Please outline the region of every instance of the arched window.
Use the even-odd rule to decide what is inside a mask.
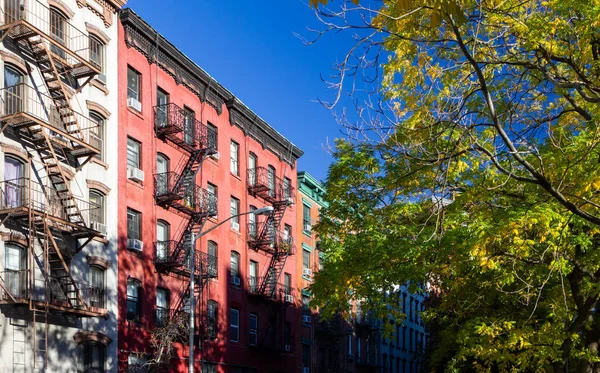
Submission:
[[[159,262],[163,262],[168,261],[168,245],[170,237],[170,225],[166,221],[160,220],[157,223],[157,233],[156,256],[156,260]]]
[[[155,178],[156,186],[156,197],[160,196],[165,195],[169,193],[169,160],[164,154],[158,153],[156,160],[156,174]]]
[[[238,252],[232,251],[231,254],[230,264],[231,268],[230,268],[232,280],[234,278],[238,278],[239,281],[239,264],[240,256]]]
[[[25,192],[23,186],[25,185],[24,180],[26,173],[25,163],[21,159],[5,155],[4,162],[4,183],[5,193],[4,200],[1,201],[4,207],[15,208],[20,207]]]
[[[209,339],[213,339],[217,338],[217,334],[218,312],[218,303],[212,299],[207,302],[207,335]]]
[[[140,299],[139,295],[140,289],[140,283],[137,279],[130,278],[127,282],[127,320],[135,321],[139,321],[140,315]]]
[[[250,239],[255,239],[257,235],[257,223],[256,214],[252,213],[248,215],[248,221],[249,225],[248,230]],[[255,206],[250,205],[249,209],[250,213],[257,209],[256,208]]]
[[[269,196],[274,197],[275,197],[275,195],[276,189],[275,191],[276,186],[275,184],[276,172],[275,168],[271,165],[269,165],[268,168],[268,184]]]
[[[100,192],[94,189],[90,189],[89,194],[89,201],[91,205],[89,213],[92,224],[100,224],[105,225],[105,196]],[[96,226],[94,229],[101,231],[101,228]]]
[[[104,150],[105,128],[105,118],[100,115],[96,112],[90,111],[90,118],[95,126],[90,128],[90,145],[101,151],[94,157],[102,161],[104,160]]]
[[[89,38],[90,54],[90,62],[96,66],[100,71],[102,75],[96,78],[102,82],[102,83],[106,83],[106,79],[103,74],[105,73],[104,66],[104,43],[97,37],[91,34]]]
[[[17,113],[23,110],[23,98],[25,95],[24,76],[21,71],[5,63],[4,72],[4,89],[5,111],[6,115]]]
[[[106,346],[95,341],[86,341],[77,345],[77,353],[78,357],[77,362],[77,372],[101,373],[105,372],[105,368]]]
[[[208,240],[208,244],[207,248],[208,258],[208,266],[209,276],[212,277],[216,278],[218,275],[217,262],[218,264],[218,247],[216,242]]]
[[[53,40],[64,46],[68,46],[67,33],[67,17],[61,12],[57,9],[53,8],[50,8],[50,34]],[[65,55],[63,50],[53,45],[51,48],[52,51],[64,59]]]
[[[4,279],[7,289],[14,298],[24,298],[26,290],[26,252],[24,247],[11,243],[5,243],[5,268]]]

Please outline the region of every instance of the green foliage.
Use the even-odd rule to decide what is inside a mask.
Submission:
[[[389,110],[386,136],[362,141],[338,140],[326,184],[329,207],[321,209],[321,222],[316,226],[326,258],[324,269],[318,273],[312,289],[315,304],[327,315],[352,312],[352,302],[368,300],[364,307],[384,316],[388,312],[381,293],[399,283],[426,284],[440,299],[423,317],[438,328],[431,356],[432,370],[460,371],[563,372],[568,364],[570,371],[600,371],[600,327],[596,310],[600,296],[600,179],[598,174],[600,101],[600,3],[580,0],[532,2],[512,1],[470,1],[434,3],[385,0],[370,25],[383,36],[389,55],[383,67],[382,93]]]

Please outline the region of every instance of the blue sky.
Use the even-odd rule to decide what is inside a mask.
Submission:
[[[325,179],[331,158],[323,149],[323,145],[342,135],[330,111],[317,103],[316,99],[330,100],[333,95],[321,80],[321,76],[328,77],[332,74],[331,65],[342,58],[349,45],[339,38],[328,36],[312,46],[305,46],[293,33],[308,35],[307,27],[317,28],[319,24],[305,0],[229,0],[225,1],[193,0],[171,0],[166,6],[164,1],[152,0],[129,0],[127,6],[131,8],[271,125],[305,152],[304,156],[299,160],[299,170],[307,171],[318,179]]]

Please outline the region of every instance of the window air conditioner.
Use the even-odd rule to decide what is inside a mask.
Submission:
[[[310,277],[312,276],[312,270],[309,268],[304,268],[302,273],[304,277],[305,276]]]
[[[309,224],[305,224],[304,227],[304,231],[310,231],[312,230],[312,226]]]
[[[210,155],[211,158],[215,160],[219,160],[220,159],[220,155],[218,151],[214,153],[215,154]]]
[[[284,349],[286,353],[287,352],[291,352],[291,345],[286,344]]]
[[[311,322],[311,316],[307,315],[303,315],[302,318],[302,323],[305,324],[310,324]]]
[[[143,241],[136,239],[128,239],[127,242],[127,248],[131,250],[142,252],[143,246]]]
[[[236,276],[231,276],[231,284],[235,286],[240,286],[241,284],[241,282],[240,277]]]
[[[141,102],[136,99],[132,97],[128,97],[127,102],[128,107],[130,107],[140,112],[142,111],[142,106]]]
[[[293,295],[289,294],[286,294],[284,299],[286,303],[293,303],[294,299]]]
[[[144,180],[144,173],[141,169],[135,168],[128,168],[127,171],[127,178],[136,182],[143,182]]]
[[[240,230],[240,226],[239,223],[233,222],[231,224],[232,229],[238,231]]]
[[[106,84],[106,75],[104,74],[99,74],[96,76],[96,80],[97,80],[103,84]]]
[[[92,229],[96,231],[101,233],[102,235],[106,237],[108,228],[107,225],[99,223],[100,222],[92,222]]]

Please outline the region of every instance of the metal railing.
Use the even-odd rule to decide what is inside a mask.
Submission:
[[[79,301],[74,292],[73,282],[67,278],[61,278],[54,276],[48,276],[47,280],[42,277],[36,279],[34,288],[30,290],[29,283],[29,270],[24,269],[20,270],[6,270],[0,273],[5,282],[5,287],[12,297],[17,300],[30,300],[38,302],[46,302],[46,300],[52,305],[65,307],[70,304],[73,309],[82,309],[83,305]],[[82,282],[75,282],[82,300],[86,305],[100,309],[105,309],[105,290]],[[2,289],[0,289],[0,299],[4,301],[11,300],[10,296]],[[73,294],[69,298],[67,294]]]
[[[7,210],[23,208],[29,208],[69,222],[69,215],[70,211],[64,207],[55,189],[51,187],[42,185],[23,177],[10,180],[0,181],[0,210]],[[73,197],[78,208],[81,212],[87,227],[90,222],[89,215],[99,209],[99,205],[93,203],[76,197]]]
[[[93,64],[99,68],[90,58],[90,42],[89,35],[80,30],[70,23],[70,21],[56,11],[51,9],[46,5],[36,0],[5,0],[0,3],[0,28],[5,29],[19,22],[23,23],[28,30],[23,31],[22,27],[16,27],[8,34],[12,36],[19,37],[29,33],[38,34],[42,34],[46,37],[54,41],[51,51],[71,64],[75,64],[78,60],[70,55],[66,52],[70,52],[83,60]]]
[[[268,224],[266,219],[260,222],[257,221],[248,223],[248,245],[253,248],[258,249],[260,248],[265,249],[270,249],[281,254],[294,255],[296,250],[294,239],[287,231],[277,231],[273,232],[268,229],[264,237],[260,237],[261,231],[265,229],[264,224]]]
[[[293,303],[295,299],[295,289],[287,286],[283,283],[276,283],[273,289],[271,294],[265,294],[266,297],[276,301],[289,303]],[[249,276],[247,279],[247,289],[249,294],[254,295],[264,295],[259,293],[260,287],[266,276]]]
[[[194,183],[190,183],[185,180],[181,180],[181,176],[174,172],[154,174],[154,188],[156,200],[160,202],[171,203],[175,208],[192,214],[197,213],[204,213],[208,216],[215,216],[217,213],[217,197],[209,191],[198,186]]]
[[[285,183],[284,180],[278,177],[271,171],[267,167],[259,167],[247,170],[247,178],[248,188],[251,193],[258,194],[266,200],[286,202],[290,204],[293,204],[295,200],[294,188],[290,185]]]
[[[185,244],[174,240],[168,240],[166,241],[158,241],[154,243],[155,249],[155,266],[166,269],[168,268],[173,272],[189,276],[189,249],[185,247]],[[196,250],[195,261],[196,276],[216,277],[217,273],[217,259],[215,256]]]
[[[16,85],[0,89],[0,119],[5,120],[12,124],[18,125],[30,119],[23,116],[26,115],[33,118],[51,127],[52,128],[47,130],[51,138],[55,138],[64,142],[69,140],[64,136],[71,132],[70,136],[99,150],[102,150],[102,141],[96,134],[99,129],[98,124],[91,119],[77,112],[73,112],[76,119],[82,131],[73,132],[74,128],[67,128],[64,123],[59,111],[55,105],[53,99],[48,95],[39,91],[35,88],[24,83],[21,83]],[[91,140],[91,136],[95,136],[94,140]],[[58,133],[54,132],[55,129]]]
[[[169,104],[154,106],[155,124],[155,128],[157,136],[164,136],[175,143],[189,151],[200,150],[204,149],[211,154],[215,152],[217,148],[216,139],[216,134],[205,125],[191,116],[193,114],[181,108],[173,103]]]

